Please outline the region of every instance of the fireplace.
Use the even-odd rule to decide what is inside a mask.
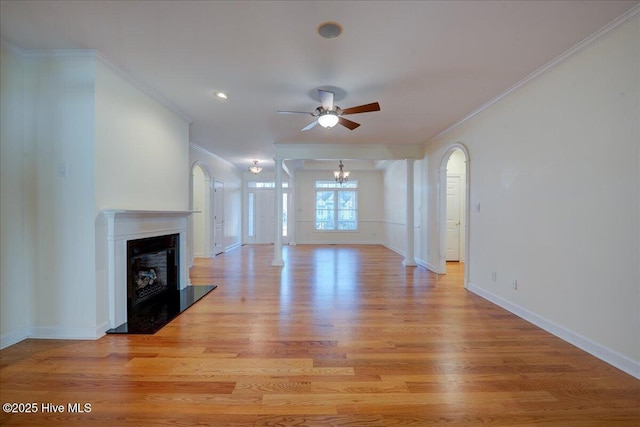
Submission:
[[[159,300],[166,300],[179,299],[178,288],[179,268],[179,234],[174,234],[131,240],[127,241],[127,305],[128,321],[132,320],[131,316]]]
[[[110,334],[154,333],[213,289],[216,285],[204,286],[191,286],[188,273],[187,244],[188,217],[194,211],[163,211],[121,210],[102,210],[103,215],[96,222],[98,249],[96,270],[102,273],[97,275],[98,283],[97,287],[104,297],[105,306],[98,309],[108,317],[103,331]]]

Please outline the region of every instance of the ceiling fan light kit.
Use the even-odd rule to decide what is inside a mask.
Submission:
[[[347,119],[341,116],[352,114],[358,114],[362,113],[380,111],[380,106],[378,102],[342,109],[334,104],[334,92],[321,89],[317,89],[321,105],[312,112],[278,110],[279,114],[307,114],[317,118],[301,130],[306,131],[314,127],[318,124],[325,128],[331,128],[338,124],[342,125],[352,131],[361,125],[360,124]]]
[[[328,111],[330,112],[325,112],[321,114],[318,118],[318,123],[323,127],[328,129],[334,127],[339,122],[339,118],[336,112],[334,112]]]

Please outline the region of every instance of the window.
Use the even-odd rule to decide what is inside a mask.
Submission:
[[[254,215],[255,197],[255,193],[249,193],[248,198],[248,203],[247,218],[248,222],[247,227],[247,235],[250,237],[255,237],[254,226]]]
[[[358,227],[357,202],[357,181],[349,181],[341,185],[333,181],[316,181],[316,186],[315,229],[319,231],[337,230],[342,231],[355,231]]]
[[[252,188],[275,189],[275,182],[271,181],[263,181],[265,182],[257,181],[248,181],[247,184],[247,188]],[[288,182],[283,180],[282,184],[282,188],[288,188]]]

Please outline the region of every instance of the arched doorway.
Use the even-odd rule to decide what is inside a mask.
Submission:
[[[440,262],[440,271],[446,274],[447,262],[458,262],[464,269],[464,286],[468,286],[469,270],[469,196],[470,192],[469,185],[470,181],[469,170],[470,165],[468,151],[464,145],[457,143],[447,148],[440,162],[439,202]]]
[[[210,219],[211,215],[211,181],[210,176],[206,168],[197,163],[192,166],[191,195],[191,209],[198,212],[191,215],[191,225],[190,229],[191,233],[190,246],[192,257],[207,258],[211,257],[211,223]]]

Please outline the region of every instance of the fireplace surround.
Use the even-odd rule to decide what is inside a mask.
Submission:
[[[171,236],[176,247],[175,252],[175,271],[169,272],[176,277],[174,282],[166,288],[168,292],[176,292],[185,290],[190,284],[188,273],[187,248],[187,240],[188,218],[193,211],[154,211],[132,210],[103,210],[102,215],[106,219],[104,232],[106,243],[106,253],[98,259],[104,260],[103,264],[97,267],[105,273],[98,278],[105,281],[105,290],[108,297],[108,326],[105,330],[118,328],[127,323],[129,304],[128,276],[129,264],[128,260],[129,242],[144,239]],[[153,274],[157,275],[166,273],[156,268],[153,273],[148,267],[140,277],[143,281],[145,276],[151,281]],[[144,305],[145,301],[139,301]]]

